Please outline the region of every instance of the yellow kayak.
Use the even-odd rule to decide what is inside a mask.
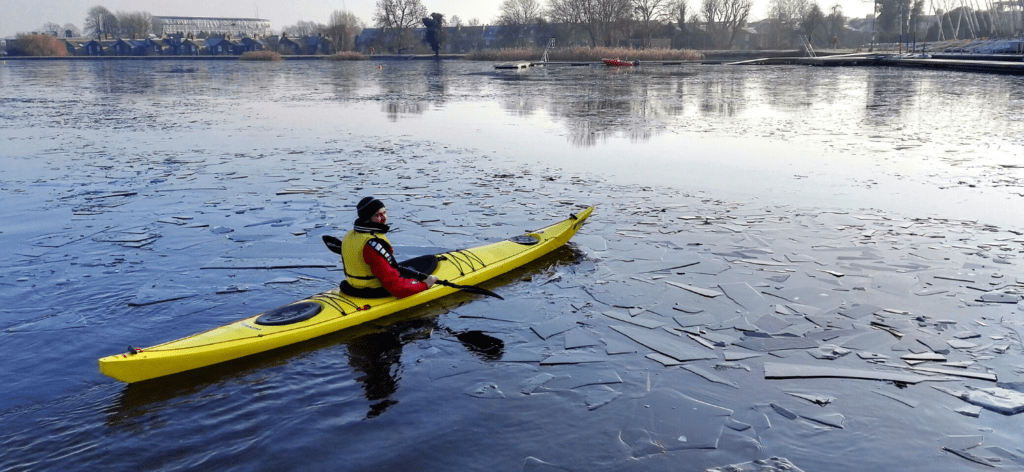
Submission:
[[[131,383],[191,370],[270,350],[334,332],[410,308],[452,293],[459,289],[436,284],[430,289],[405,298],[360,298],[342,294],[336,289],[211,330],[159,345],[101,358],[99,364],[101,372],[120,381]],[[496,243],[441,254],[434,275],[455,284],[472,286],[526,264],[566,244],[593,211],[591,207],[559,223]]]

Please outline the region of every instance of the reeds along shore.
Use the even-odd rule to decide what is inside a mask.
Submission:
[[[548,51],[548,60],[556,62],[563,61],[599,61],[606,58],[614,58],[633,61],[677,61],[698,60],[704,58],[703,54],[697,51],[688,49],[667,49],[663,48],[645,49],[596,47],[598,48],[574,47],[552,49]],[[474,51],[467,54],[465,59],[474,60],[483,60],[504,62],[509,61],[540,61],[544,51],[539,49],[518,48],[494,50]]]
[[[245,61],[281,61],[281,56],[279,53],[271,51],[250,51],[242,54],[238,59]]]
[[[240,56],[240,60],[257,61],[281,61],[282,55],[276,52],[268,51],[257,51],[255,52],[245,52]],[[322,57],[327,60],[339,61],[356,60],[364,60],[369,58],[361,53],[350,51],[344,51]]]

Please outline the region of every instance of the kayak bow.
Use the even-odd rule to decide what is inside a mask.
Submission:
[[[122,381],[132,383],[216,364],[300,342],[373,320],[456,292],[459,288],[437,284],[428,290],[400,299],[392,297],[365,299],[342,294],[336,289],[195,335],[143,349],[132,348],[127,352],[98,359],[101,373]],[[593,211],[592,206],[565,220],[547,227],[502,241],[468,249],[453,251],[439,255],[438,269],[432,274],[457,286],[475,285],[528,263],[567,243]]]

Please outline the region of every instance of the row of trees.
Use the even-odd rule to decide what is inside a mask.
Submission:
[[[754,0],[502,0],[494,23],[501,26],[500,44],[509,48],[545,43],[549,37],[559,36],[561,45],[612,46],[625,45],[651,47],[655,38],[673,38],[675,46],[728,49],[734,47],[749,19]],[[785,48],[795,46],[797,36],[804,36],[818,46],[842,44],[847,20],[839,3],[830,7],[826,13],[815,0],[769,0],[769,17],[759,25],[759,47]],[[381,30],[375,42],[396,53],[416,47],[419,41],[413,34],[414,29],[427,26],[429,44],[437,52],[445,40],[443,26],[480,25],[477,19],[465,22],[453,15],[450,20],[440,13],[429,14],[421,0],[377,0],[372,23]],[[1000,14],[990,0],[988,12],[969,7],[965,2],[976,2],[981,0],[929,0],[937,16],[928,35],[933,40],[1001,34],[1011,35],[1024,29],[1024,20],[1018,12]],[[52,23],[44,24],[43,31],[76,36],[83,34],[98,38],[145,37],[152,33],[152,15],[145,12],[112,12],[101,5],[89,9],[82,31],[70,23],[62,26]],[[874,27],[880,41],[891,41],[918,36],[917,28],[924,16],[925,0],[874,0],[877,14]],[[328,24],[304,21],[283,28],[282,32],[292,37],[322,35],[332,40],[339,51],[356,49],[356,39],[367,25],[351,12],[339,10],[332,13]]]
[[[802,35],[808,38],[811,43],[821,46],[834,46],[842,43],[847,21],[841,5],[837,3],[830,7],[827,15],[822,9],[818,3],[810,0],[772,0],[769,6],[769,12],[768,23],[771,27],[766,30],[763,44],[768,47],[784,47],[792,45],[793,34]]]
[[[88,10],[84,25],[84,31],[85,35],[99,39],[128,38],[145,38],[152,33],[152,15],[145,12],[119,12],[115,13],[102,6],[94,6]]]
[[[669,37],[682,35],[691,37],[689,46],[696,46],[695,39],[699,37],[702,46],[728,49],[734,46],[742,29],[750,19],[754,0],[695,0],[692,6],[688,0],[548,0],[546,7],[535,0],[502,0],[497,24],[508,27],[511,43],[522,45],[530,39],[525,36],[526,25],[547,21],[569,25],[584,36],[591,46],[612,46],[621,38],[638,39],[641,47],[650,47],[655,36]],[[839,4],[832,6],[826,16],[817,2],[810,0],[771,0],[769,26],[761,46],[774,47],[790,47],[796,34],[824,38],[824,42],[841,36],[846,19]]]
[[[69,23],[62,26],[56,23],[48,22],[42,26],[41,31],[47,34],[63,37],[92,37],[97,39],[144,38],[153,33],[153,17],[150,13],[138,11],[130,12],[112,12],[104,6],[94,6],[88,10],[83,29],[79,29],[76,25]],[[365,27],[365,23],[351,12],[338,10],[332,13],[328,24],[306,21],[302,21],[282,29],[282,33],[292,37],[313,36],[322,35],[331,38],[338,50],[354,50],[355,40]]]
[[[331,14],[328,24],[324,24],[310,21],[300,21],[293,25],[282,28],[282,33],[292,37],[315,36],[322,35],[332,40],[338,51],[348,51],[356,49],[355,40],[366,26],[364,22],[349,11],[343,10],[336,10]]]
[[[501,27],[503,46],[522,47],[536,42],[537,25],[546,32],[545,24],[556,23],[569,30],[560,32],[591,46],[614,46],[625,40],[639,38],[642,47],[650,47],[655,36],[676,31],[700,24],[704,32],[712,37],[715,45],[728,48],[732,46],[740,27],[748,20],[754,0],[700,0],[699,10],[691,12],[688,0],[548,0],[545,6],[537,0],[503,0],[499,6],[499,15],[494,22]],[[437,24],[428,18],[427,11],[420,0],[377,0],[373,22],[381,30],[390,49],[399,50],[414,46],[410,33],[415,28],[425,24]],[[454,16],[451,26],[458,26],[462,23]]]

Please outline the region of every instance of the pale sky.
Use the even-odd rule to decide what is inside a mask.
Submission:
[[[113,12],[144,11],[156,16],[176,16],[258,18],[270,20],[275,33],[302,20],[326,24],[334,10],[350,10],[370,26],[377,0],[161,0],[4,0],[0,16],[0,37],[11,37],[18,33],[38,30],[46,23],[51,22],[63,25],[71,22],[81,29],[89,7],[100,5]],[[497,16],[501,0],[421,0],[429,12],[440,12],[448,18],[456,14],[465,22],[477,17],[483,24],[492,24]],[[847,17],[861,17],[872,12],[871,0],[839,0]],[[755,0],[752,19],[764,18],[769,0]],[[826,11],[838,0],[819,0],[819,5]],[[699,0],[690,0],[690,8],[696,10]],[[544,6],[547,0],[538,0]]]

